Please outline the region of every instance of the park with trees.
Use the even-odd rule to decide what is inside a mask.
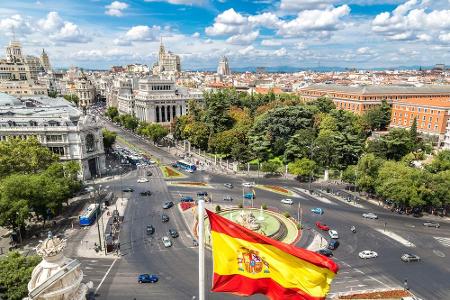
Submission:
[[[209,153],[241,163],[257,165],[259,170],[269,173],[283,172],[286,164],[289,172],[303,181],[320,177],[327,170],[334,177],[356,185],[358,189],[381,199],[388,199],[400,207],[427,208],[446,208],[450,203],[450,192],[445,181],[449,173],[450,155],[444,150],[431,159],[433,141],[417,133],[416,119],[410,128],[393,128],[387,131],[390,122],[391,110],[389,104],[385,101],[361,115],[342,110],[338,110],[330,99],[323,97],[307,102],[293,94],[253,94],[241,93],[231,89],[217,91],[205,93],[203,105],[193,101],[189,102],[189,114],[175,119],[172,123],[172,131],[176,140],[188,140],[193,146]],[[422,162],[418,166],[413,162]]]

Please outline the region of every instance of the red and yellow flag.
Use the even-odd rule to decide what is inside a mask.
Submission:
[[[263,235],[254,232],[221,216],[206,210],[210,221],[213,252],[214,272],[212,292],[226,292],[243,296],[247,296],[260,293],[265,295],[272,299],[294,300],[301,299],[325,299],[332,281],[339,268],[334,261],[316,253],[271,239]]]

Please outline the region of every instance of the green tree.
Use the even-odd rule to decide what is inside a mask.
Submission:
[[[352,184],[356,183],[357,175],[357,165],[349,165],[344,171],[342,175],[342,180],[345,182],[352,183]]]
[[[291,162],[297,159],[307,157],[307,158],[311,157],[312,153],[312,146],[314,141],[316,137],[316,131],[312,128],[308,128],[304,129],[299,129],[289,140],[286,145],[286,148],[284,154],[284,158],[285,162]]]
[[[59,94],[55,91],[48,91],[48,96],[52,98],[56,98],[58,95]]]
[[[383,99],[381,103],[380,109],[382,113],[381,123],[380,125],[380,129],[383,130],[387,129],[390,123],[391,119],[391,115],[392,111],[391,106],[387,103],[386,99]]]
[[[421,179],[423,178],[420,170],[406,166],[402,162],[385,161],[379,170],[375,188],[377,194],[383,197],[383,198],[392,200],[397,204],[404,207],[419,207],[425,204],[425,202],[420,195],[423,183]]]
[[[273,160],[269,161],[267,161],[262,163],[261,166],[261,170],[264,172],[272,174],[277,173],[282,166],[282,165],[279,161]]]
[[[375,190],[375,182],[378,176],[379,169],[384,164],[384,160],[378,157],[371,153],[362,156],[358,162],[357,168],[356,179],[356,183],[358,187],[367,192],[373,193]]]
[[[110,106],[112,107],[108,107],[105,113],[105,115],[111,119],[112,121],[115,117],[119,116],[119,113],[117,107]]]
[[[435,156],[430,164],[426,166],[427,170],[428,170],[433,173],[436,173],[444,171],[450,170],[450,150],[440,150],[442,151],[438,152],[436,156]]]
[[[337,108],[336,107],[333,101],[328,97],[320,97],[310,102],[309,104],[313,106],[316,106],[320,112],[324,113],[328,113],[332,110]]]
[[[120,116],[120,120],[122,125],[126,128],[133,131],[137,128],[139,124],[139,120],[136,117],[129,114],[125,114],[125,115]]]
[[[16,138],[10,138],[6,141],[0,142],[0,178],[13,173],[35,173],[46,169],[50,165],[58,160],[58,157],[47,148],[43,146],[34,138],[30,138],[23,140]]]
[[[377,139],[368,142],[367,151],[375,154],[380,157],[386,158],[390,160],[399,160],[408,153],[412,151],[413,147],[411,140],[409,131],[405,129],[399,128],[393,128],[388,134]]]
[[[160,140],[166,136],[169,132],[169,130],[165,127],[160,124],[154,123],[148,125],[148,135],[151,140],[155,143],[159,142]]]
[[[412,143],[416,146],[418,141],[417,123],[417,119],[418,118],[414,117],[412,124],[410,128],[410,138]]]
[[[117,134],[116,132],[110,131],[106,129],[104,129],[102,130],[103,138],[103,142],[105,150],[109,151],[112,147],[114,144],[116,140]]]
[[[206,150],[208,145],[208,139],[210,134],[208,126],[203,122],[193,122],[186,125],[183,130],[184,134],[192,145],[199,148],[203,150]]]
[[[289,173],[290,173],[304,179],[308,178],[311,176],[313,177],[317,169],[317,165],[314,161],[307,158],[301,158],[303,159],[298,159],[293,162],[288,164],[288,169]]]
[[[68,101],[74,103],[77,107],[79,103],[79,97],[77,95],[73,94],[70,94],[62,96]]]
[[[17,252],[10,252],[5,256],[0,258],[0,287],[4,288],[3,294],[7,300],[20,300],[27,296],[28,294],[27,284],[31,278],[31,274],[35,266],[42,260],[36,256],[24,256]]]

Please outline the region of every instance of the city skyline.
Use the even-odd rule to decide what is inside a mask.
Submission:
[[[287,66],[296,68],[339,67],[371,68],[405,66],[429,66],[439,63],[450,64],[450,1],[353,0],[348,1],[330,0],[298,1],[292,0],[270,1],[147,0],[99,1],[60,1],[56,4],[49,1],[34,1],[20,0],[10,4],[2,3],[0,27],[1,36],[0,41],[5,47],[14,36],[24,45],[25,54],[38,54],[44,47],[54,62],[54,68],[68,67],[72,65],[94,69],[106,69],[114,65],[137,63],[152,65],[156,60],[161,35],[168,50],[180,55],[183,70],[215,69],[222,55],[226,55],[229,59],[231,68],[264,66],[269,67]]]

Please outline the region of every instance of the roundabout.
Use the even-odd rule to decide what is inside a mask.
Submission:
[[[240,225],[255,232],[287,244],[292,244],[296,242],[300,236],[301,232],[297,227],[297,223],[292,219],[285,216],[279,213],[268,210],[253,208],[245,208],[229,207],[231,208],[226,208],[217,213],[218,214]],[[206,242],[209,246],[210,242],[209,221],[205,217],[205,232]],[[212,210],[209,206],[206,208]]]

